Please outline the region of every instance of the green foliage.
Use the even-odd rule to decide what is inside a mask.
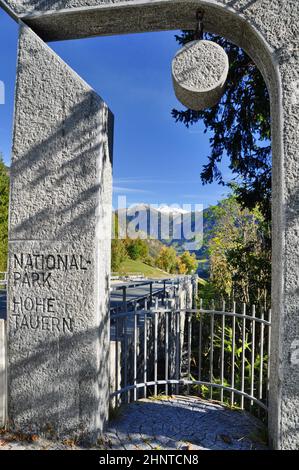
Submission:
[[[211,320],[210,315],[201,313],[196,316],[197,326],[193,329],[191,370],[192,380],[197,380],[198,368],[197,360],[199,352],[198,343],[199,339],[198,334],[200,320],[202,326],[201,349],[202,353],[201,372],[201,380],[207,382],[211,381],[216,384],[221,384],[222,327],[222,319],[220,315],[214,315],[213,358],[213,375],[211,379],[210,374],[211,329]],[[234,366],[234,385],[237,390],[241,390],[242,382],[243,338],[242,340],[243,328],[243,321],[240,317],[235,319],[235,338],[234,361],[233,358],[233,319],[230,317],[226,317],[224,329],[223,348],[224,353],[223,370],[223,385],[227,387],[231,387],[231,382],[232,370]],[[260,351],[260,343],[261,327],[257,323],[255,334],[254,356],[252,354],[253,345],[251,342],[252,335],[250,322],[245,322],[245,328],[244,351],[244,388],[245,392],[250,393],[251,388],[252,370],[253,368],[254,390],[260,385],[260,375],[261,359],[263,359],[262,371],[263,383],[263,397],[266,393],[268,369],[267,370],[268,359],[268,355],[266,351],[261,358]],[[204,398],[212,398],[217,400],[221,400],[221,389],[215,387],[212,391],[210,386],[202,385],[193,385],[193,390],[198,393]],[[223,395],[224,401],[227,405],[231,405],[231,393],[224,390]],[[241,398],[236,393],[233,406],[237,406]],[[264,341],[267,345],[268,337],[268,330],[264,331]],[[249,403],[244,403],[248,407]],[[254,410],[258,408],[254,405]],[[254,362],[251,361],[253,356]]]
[[[127,252],[124,240],[118,239],[119,235],[119,228],[118,217],[115,211],[112,215],[112,231],[111,254],[111,266],[112,272],[117,272],[120,267],[127,257]]]
[[[144,260],[148,257],[149,253],[149,249],[148,246],[147,241],[140,238],[135,238],[137,239],[126,239],[125,243],[127,252],[129,258],[135,260],[140,259]]]
[[[190,253],[189,251],[185,251],[182,255],[178,256],[177,257],[176,250],[172,247],[163,246],[160,251],[156,259],[156,266],[165,271],[170,273],[187,274],[191,274],[195,272],[198,266],[198,262],[195,255]]]
[[[212,302],[219,297],[219,295],[216,289],[216,287],[210,280],[206,282],[199,285],[199,289],[200,297],[205,300],[204,301],[207,306],[213,305],[212,304]]]
[[[258,209],[250,210],[242,208],[235,196],[231,196],[222,201],[216,206],[209,208],[216,222],[211,229],[207,243],[210,263],[210,283],[201,288],[201,297],[210,299],[224,300],[231,304],[233,300],[249,304],[257,304],[260,309],[268,310],[270,306],[271,286],[271,252],[269,244],[270,237],[269,232],[269,226],[265,221],[263,216]]]
[[[128,258],[135,260],[142,260],[149,259],[149,247],[147,241],[142,239],[139,237],[135,239],[119,239],[119,230],[118,215],[114,211],[113,216],[113,224],[112,233],[113,237],[111,247],[112,250],[111,267],[114,272],[118,271],[122,263]]]
[[[220,36],[205,34],[205,39],[210,39],[222,46],[228,54],[230,66],[226,88],[221,101],[214,107],[197,112],[189,109],[179,111],[173,109],[172,114],[176,122],[181,122],[188,127],[200,121],[204,123],[205,131],[211,132],[210,143],[211,150],[207,164],[202,168],[201,179],[204,184],[216,181],[222,185],[227,184],[234,187],[238,200],[242,206],[252,210],[258,205],[266,221],[271,220],[271,161],[270,130],[270,107],[269,94],[263,78],[260,72],[249,56],[241,49]],[[226,183],[219,168],[219,164],[224,156],[228,157],[230,162],[229,167],[236,178],[235,182]],[[194,39],[194,31],[183,31],[176,39],[179,44],[185,44]]]
[[[9,199],[9,176],[7,168],[4,164],[2,155],[0,153],[0,271],[6,271],[7,267],[8,241],[8,221]]]
[[[135,239],[128,239],[128,238],[124,240],[120,239],[116,239],[112,240],[112,256],[111,267],[114,272],[118,271],[122,263],[128,258],[132,260],[142,260],[152,265],[153,261],[151,257],[149,257],[149,251],[147,241],[139,238]]]

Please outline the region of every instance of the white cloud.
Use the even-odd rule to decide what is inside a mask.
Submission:
[[[136,183],[145,184],[153,184],[157,183],[164,184],[174,184],[176,185],[181,183],[182,184],[200,183],[200,179],[192,180],[193,179],[188,180],[174,179],[168,180],[156,178],[151,178],[147,179],[136,177],[125,177],[123,178],[117,178],[113,181],[117,184],[138,184]]]
[[[145,190],[137,188],[132,188],[115,186],[113,188],[113,192],[116,193],[141,193],[152,194],[152,191]]]

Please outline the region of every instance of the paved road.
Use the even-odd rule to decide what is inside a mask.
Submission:
[[[132,303],[135,301],[141,300],[150,297],[150,285],[142,285],[142,281],[139,286],[137,285],[133,287],[127,287],[126,292],[126,298],[128,303]],[[120,283],[112,285],[112,291],[110,297],[110,301],[111,309],[115,309],[122,306],[123,302],[123,289],[119,287],[126,285],[129,286],[133,283],[127,282],[129,283],[124,283],[120,284]],[[153,297],[163,292],[164,287],[162,283],[155,283],[154,281],[152,291]]]
[[[105,436],[107,448],[133,450],[165,450],[171,449],[200,450],[257,450],[266,449],[266,445],[262,442],[265,432],[262,424],[246,412],[234,411],[214,402],[205,401],[195,397],[181,396],[162,397],[140,400],[125,407],[119,418],[110,422]]]

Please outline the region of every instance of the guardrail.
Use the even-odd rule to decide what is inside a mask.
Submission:
[[[155,296],[161,295],[163,300],[163,304],[167,296],[167,288],[173,291],[174,296],[179,286],[180,280],[181,278],[170,279],[165,279],[152,280],[140,281],[134,281],[118,284],[111,286],[111,292],[121,290],[122,292],[122,302],[120,307],[118,307],[117,311],[127,312],[131,304],[135,304],[137,302],[148,300],[148,304],[150,307],[153,306]],[[146,295],[138,297],[138,301],[128,301],[127,293],[129,289],[140,287],[144,287],[145,286],[149,286],[149,291]],[[161,289],[154,292],[154,285],[161,285]]]
[[[113,403],[134,401],[149,394],[189,393],[196,394],[244,409],[267,411],[271,324],[271,311],[257,315],[254,305],[250,312],[244,303],[237,312],[235,302],[231,311],[225,311],[225,304],[219,309],[203,309],[202,302],[199,309],[160,308],[155,308],[116,314],[111,317],[111,324],[114,329],[114,353],[115,365],[112,380],[115,389],[111,391],[111,399]]]

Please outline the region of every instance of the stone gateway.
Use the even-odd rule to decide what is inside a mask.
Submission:
[[[59,433],[71,434],[80,429],[83,434],[95,436],[102,428],[107,416],[108,402],[107,370],[108,340],[109,245],[100,234],[110,228],[109,211],[104,210],[111,202],[111,114],[101,99],[42,42],[102,35],[194,28],[196,13],[200,7],[204,15],[205,30],[225,37],[244,49],[256,63],[265,79],[270,93],[273,159],[272,196],[273,209],[272,308],[271,362],[269,400],[269,435],[273,447],[279,449],[299,449],[299,362],[294,359],[294,345],[299,341],[299,294],[298,283],[299,261],[299,173],[298,156],[299,134],[299,21],[299,0],[105,0],[49,0],[43,3],[32,0],[0,0],[1,4],[14,19],[21,21],[16,94],[13,155],[11,175],[9,303],[9,418],[15,427],[40,429],[45,426],[45,419]],[[92,261],[87,270],[56,270],[55,284],[31,287],[23,283],[14,285],[14,255],[21,252],[59,255],[80,253]],[[59,318],[75,318],[75,326],[71,335],[58,331],[14,329],[11,317],[14,297],[32,297],[55,298]]]

